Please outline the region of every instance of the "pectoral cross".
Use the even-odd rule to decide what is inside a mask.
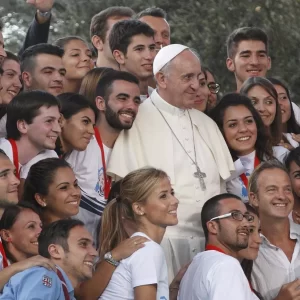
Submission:
[[[206,174],[200,170],[199,166],[196,165],[196,167],[197,171],[194,174],[195,177],[199,179],[200,186],[203,191],[207,190],[206,189],[206,187],[205,183],[204,178],[206,178]]]

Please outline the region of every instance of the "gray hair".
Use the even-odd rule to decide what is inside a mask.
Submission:
[[[258,185],[257,183],[260,175],[263,171],[268,170],[278,169],[283,171],[284,172],[289,176],[288,172],[284,165],[276,159],[272,160],[270,160],[262,163],[254,170],[250,177],[249,182],[248,189],[249,193],[252,193],[257,194],[258,192]]]

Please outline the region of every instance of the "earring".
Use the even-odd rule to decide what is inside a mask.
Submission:
[[[43,207],[46,207],[48,205],[45,203],[43,203]]]

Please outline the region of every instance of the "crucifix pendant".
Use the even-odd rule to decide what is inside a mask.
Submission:
[[[196,167],[197,171],[194,174],[195,177],[199,179],[200,186],[203,191],[206,190],[206,186],[204,180],[205,177],[206,179],[206,175],[203,171],[202,173],[200,169],[197,165]]]

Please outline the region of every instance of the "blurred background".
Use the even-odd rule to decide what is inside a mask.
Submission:
[[[244,26],[257,26],[263,28],[268,34],[270,41],[270,55],[272,59],[272,69],[268,75],[279,77],[285,81],[291,89],[294,101],[300,103],[300,71],[299,67],[300,55],[300,0],[267,0],[263,1],[241,0],[182,0],[162,0],[158,1],[132,0],[123,1],[119,0],[57,0],[54,6],[49,43],[65,35],[78,35],[89,41],[89,28],[91,17],[100,11],[110,6],[129,6],[137,12],[148,7],[157,6],[165,10],[168,15],[168,21],[171,26],[171,43],[181,43],[195,48],[200,54],[203,64],[209,67],[217,76],[217,80],[221,85],[222,94],[235,90],[234,77],[226,68],[225,61],[227,56],[225,44],[228,34],[236,28]],[[0,15],[5,23],[4,36],[6,49],[16,53],[23,42],[28,27],[36,11],[23,0],[0,0]]]

